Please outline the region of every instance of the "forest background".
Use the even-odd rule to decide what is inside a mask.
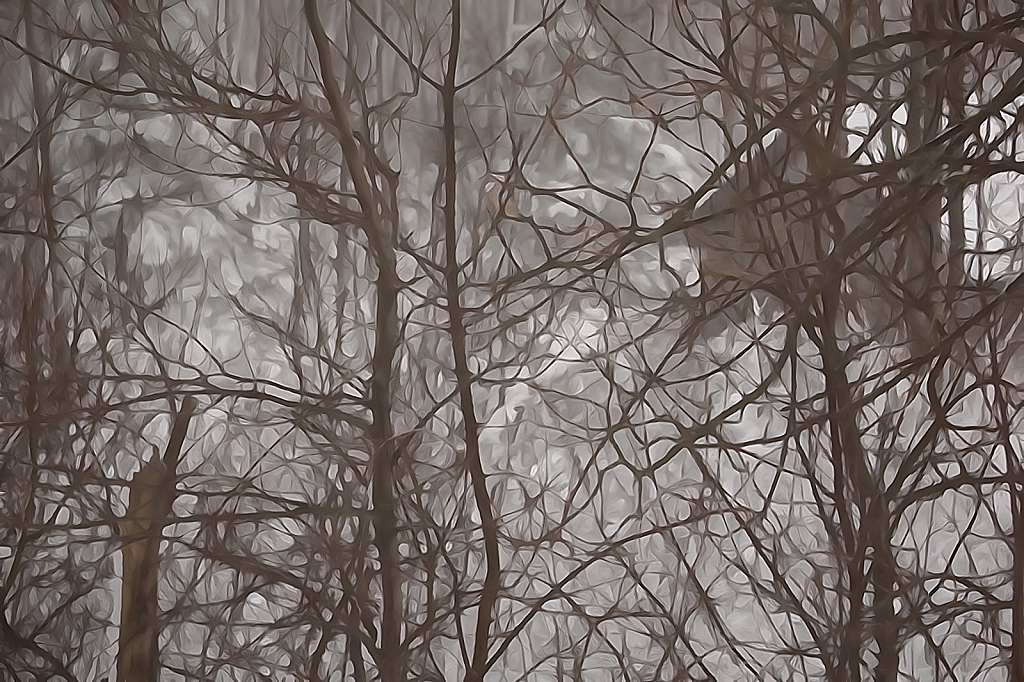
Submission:
[[[1024,9],[1005,0],[650,0],[21,0],[0,4],[0,679],[20,680],[676,680],[1024,680],[1024,480],[1021,473],[1022,129],[1024,122]]]

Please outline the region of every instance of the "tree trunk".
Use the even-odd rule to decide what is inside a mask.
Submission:
[[[117,670],[117,682],[157,682],[159,675],[158,580],[159,576],[159,552],[163,527],[170,513],[174,495],[176,469],[187,428],[195,409],[195,400],[189,397],[184,399],[174,421],[167,448],[162,460],[155,457],[132,478],[128,510],[119,528],[124,544],[122,550],[122,603]]]

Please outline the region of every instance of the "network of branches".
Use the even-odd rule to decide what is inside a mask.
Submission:
[[[620,0],[18,0],[0,6],[0,680],[146,681],[667,680],[1024,680],[1024,480],[1021,473],[1023,255],[1024,10],[1008,0],[703,0],[639,3]]]

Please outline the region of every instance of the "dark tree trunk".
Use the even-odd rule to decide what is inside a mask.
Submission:
[[[122,603],[117,670],[117,682],[156,682],[159,677],[159,646],[158,601],[159,553],[163,527],[170,513],[173,500],[176,470],[187,428],[195,409],[195,400],[189,397],[184,400],[175,418],[167,447],[163,459],[155,458],[148,463],[132,478],[128,511],[120,524],[120,533],[124,543],[122,550]]]

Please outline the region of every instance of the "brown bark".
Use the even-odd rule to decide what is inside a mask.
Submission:
[[[941,316],[939,311],[937,261],[940,255],[941,240],[939,235],[942,207],[941,193],[930,192],[927,184],[936,177],[930,154],[922,153],[937,136],[942,127],[944,72],[943,66],[944,50],[933,42],[925,40],[916,46],[917,59],[911,69],[912,81],[908,95],[907,156],[918,154],[919,161],[907,169],[921,199],[908,214],[897,256],[900,270],[897,274],[904,289],[907,301],[904,311],[912,353],[924,354],[933,351]],[[915,0],[912,6],[911,27],[916,30],[933,31],[941,26],[942,5],[934,0]]]
[[[878,651],[874,675],[875,682],[895,682],[898,676],[900,627],[894,610],[896,583],[895,561],[892,548],[892,523],[883,471],[871,472],[858,426],[853,387],[847,373],[847,362],[837,339],[842,285],[848,262],[835,261],[837,275],[824,281],[820,297],[822,315],[816,325],[806,325],[811,339],[817,335],[828,399],[828,418],[840,525],[844,532],[845,551],[850,564],[849,618],[840,643],[839,666],[849,680],[860,680],[861,650],[867,636],[873,640]],[[804,145],[809,170],[812,176],[825,176],[836,171],[839,163],[845,163],[810,125],[798,138]],[[845,239],[849,228],[837,208],[839,202],[832,192],[827,192],[813,214],[823,216],[825,223],[820,224],[837,243]],[[846,506],[850,501],[860,509],[860,525],[854,530]],[[869,626],[864,628],[865,607],[863,601],[869,585],[872,593]]]
[[[403,610],[400,559],[397,546],[398,508],[394,468],[398,454],[391,412],[392,400],[391,385],[399,341],[398,294],[401,284],[396,271],[396,257],[393,234],[396,223],[394,215],[371,182],[375,168],[384,166],[379,160],[371,164],[372,151],[357,142],[331,54],[331,44],[319,15],[317,0],[304,0],[304,12],[315,47],[324,94],[329,106],[335,134],[359,204],[362,221],[361,228],[366,236],[377,269],[376,288],[376,325],[369,406],[374,421],[370,434],[374,449],[371,466],[374,540],[379,556],[382,599],[380,635],[380,646],[375,655],[381,682],[400,682],[407,675],[401,658]]]
[[[1000,384],[995,391],[995,409],[998,422],[999,440],[1005,455],[1010,482],[1012,533],[1010,540],[1013,557],[1011,576],[1012,593],[1010,601],[1011,615],[1010,669],[1009,682],[1024,682],[1024,476],[1021,469],[1020,456],[1013,444],[1013,432],[1011,411],[1003,388]],[[993,377],[1002,379],[1004,367],[997,350],[998,336],[990,332],[988,341],[991,357]]]
[[[162,459],[155,457],[132,478],[128,510],[118,527],[124,543],[122,550],[122,601],[117,670],[117,682],[156,682],[159,677],[159,644],[158,603],[159,551],[163,528],[171,511],[177,465],[188,426],[195,409],[195,400],[187,396],[183,401],[174,421],[166,451]]]
[[[457,257],[458,245],[456,202],[458,162],[457,158],[455,112],[457,91],[456,78],[460,49],[461,15],[461,0],[452,0],[452,34],[445,77],[442,88],[445,165],[444,188],[445,203],[443,208],[446,255],[445,277],[447,308],[461,413],[463,418],[467,468],[473,489],[475,504],[480,515],[485,557],[485,574],[477,614],[472,657],[465,678],[467,682],[480,682],[487,670],[489,637],[499,590],[501,576],[497,525],[481,459],[479,439],[480,426],[473,397],[473,377],[467,360],[465,312],[461,305],[460,266]]]
[[[1011,600],[1012,615],[1011,624],[1010,682],[1024,682],[1024,476],[1021,475],[1020,466],[1016,460],[1017,454],[1008,450],[1007,455],[1013,463],[1012,482],[1011,486],[1013,522],[1013,560],[1012,580],[1013,592]]]

